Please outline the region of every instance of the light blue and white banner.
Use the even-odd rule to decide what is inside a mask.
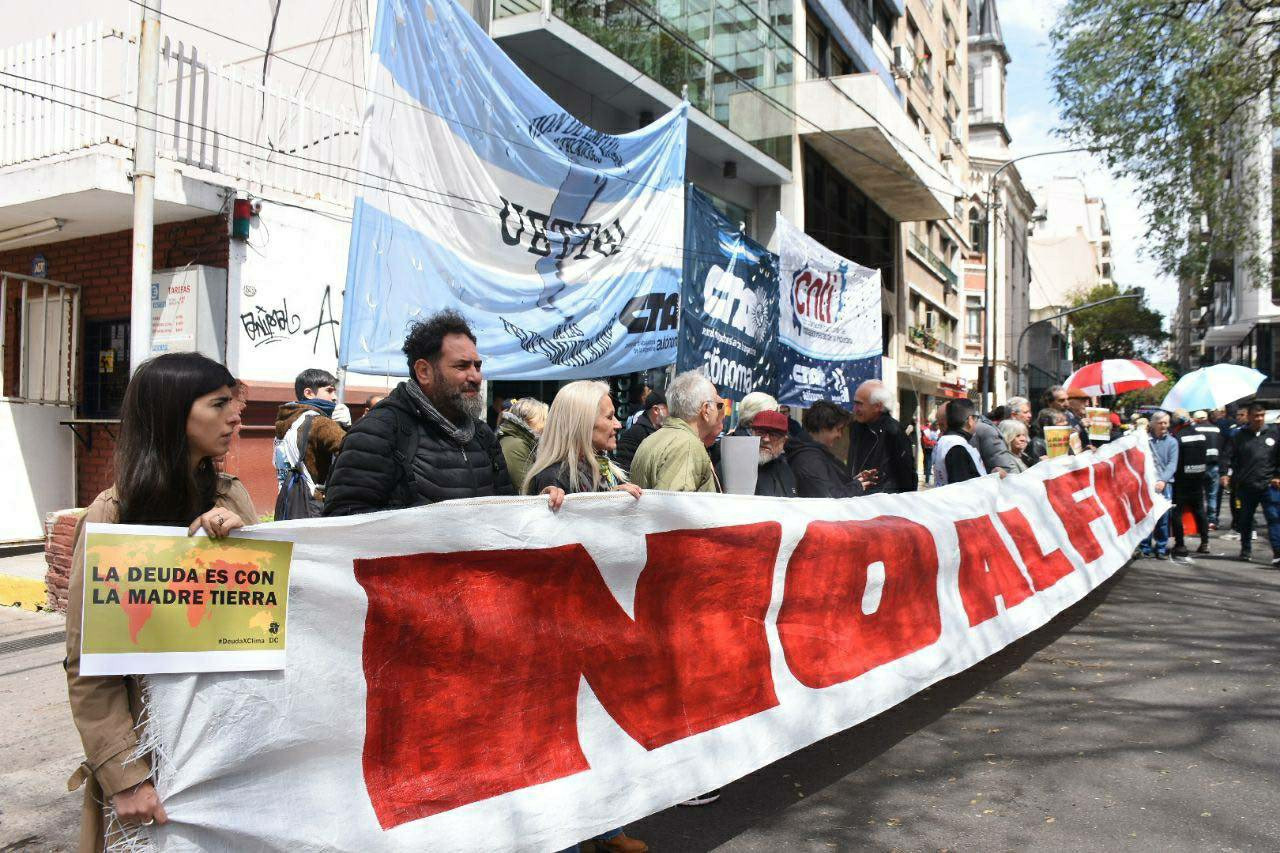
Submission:
[[[368,103],[362,129],[360,192],[355,202],[344,309],[341,365],[359,373],[408,375],[401,347],[410,323],[446,308],[458,309],[473,326],[488,378],[572,379],[630,372],[671,363],[675,358],[682,259],[687,102],[643,129],[617,137],[595,131],[567,113],[535,85],[453,0],[381,0],[374,38]]]
[[[780,282],[778,354],[779,403],[806,407],[819,400],[829,400],[848,408],[858,384],[866,379],[880,378],[882,357],[881,272],[857,264],[834,253],[777,214],[776,231],[779,241],[779,276]]]

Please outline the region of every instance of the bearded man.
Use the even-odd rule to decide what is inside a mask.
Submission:
[[[757,480],[755,494],[759,496],[784,497],[797,497],[796,479],[785,454],[785,450],[789,435],[788,417],[779,411],[759,411],[752,419],[749,428],[750,433],[760,439]]]
[[[412,325],[403,347],[411,375],[350,429],[329,478],[324,509],[325,516],[347,515],[418,506],[453,499],[516,494],[497,438],[484,420],[485,401],[481,394],[482,362],[476,347],[476,339],[464,318],[455,311],[444,311]],[[553,486],[544,491],[553,509],[558,509],[564,492]]]

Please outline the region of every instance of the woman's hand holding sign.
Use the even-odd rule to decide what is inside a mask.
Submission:
[[[245,526],[243,520],[233,512],[220,507],[216,507],[197,517],[188,528],[188,535],[193,537],[198,529],[203,528],[211,539],[218,539],[227,536],[232,531]]]
[[[119,819],[126,823],[140,823],[144,825],[167,822],[167,816],[152,782],[147,779],[131,788],[120,791],[111,797],[112,804]]]

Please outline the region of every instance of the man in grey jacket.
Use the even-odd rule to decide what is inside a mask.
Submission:
[[[969,444],[977,450],[987,472],[998,472],[1003,477],[1018,470],[1013,455],[999,430],[991,420],[984,416],[979,416],[972,435],[969,439]]]

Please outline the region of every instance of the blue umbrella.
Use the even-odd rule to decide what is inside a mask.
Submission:
[[[1266,378],[1265,374],[1251,368],[1229,364],[1218,364],[1193,371],[1181,377],[1161,403],[1161,408],[1170,411],[1180,408],[1188,410],[1220,408],[1256,393],[1258,387]]]

